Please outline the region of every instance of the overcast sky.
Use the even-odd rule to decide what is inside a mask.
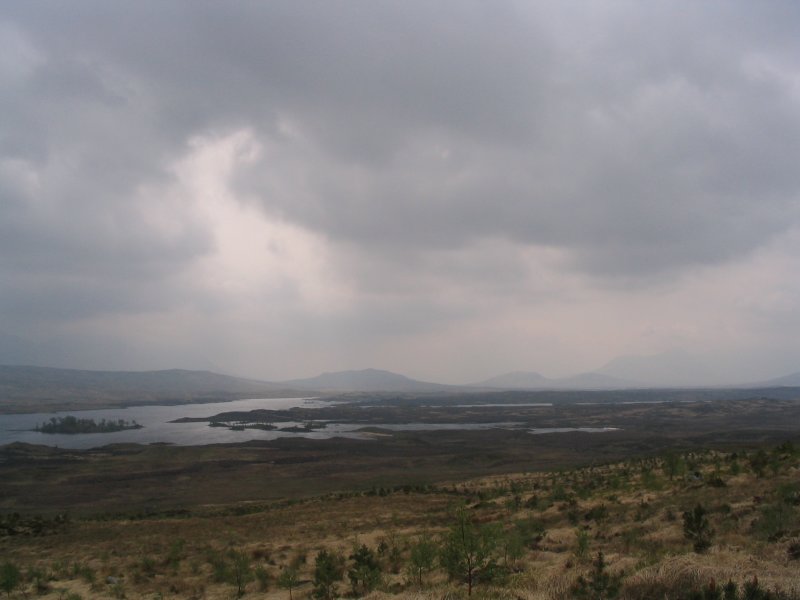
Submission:
[[[800,5],[796,2],[677,2],[327,1],[245,2],[59,0],[5,3],[0,10],[0,362],[101,369],[204,368],[270,379],[313,375],[321,371],[369,367],[391,369],[418,378],[463,384],[510,370],[532,370],[556,377],[600,368],[619,356],[656,356],[676,369],[673,380],[742,381],[800,371]]]

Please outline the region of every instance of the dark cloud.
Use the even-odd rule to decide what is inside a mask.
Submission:
[[[17,323],[10,330],[24,337],[26,323],[166,311],[191,304],[204,311],[233,309],[240,302],[204,278],[197,265],[218,253],[219,223],[199,208],[176,168],[193,151],[195,140],[216,140],[246,130],[258,153],[230,167],[232,192],[241,207],[257,206],[267,218],[308,230],[329,244],[331,268],[349,290],[350,307],[330,330],[362,331],[365,339],[434,329],[436,323],[480,318],[505,297],[534,303],[560,295],[541,272],[554,269],[604,289],[635,289],[677,280],[699,267],[736,265],[800,224],[800,173],[794,163],[800,151],[798,7],[790,3],[722,5],[620,2],[599,5],[501,2],[285,2],[225,4],[174,0],[113,5],[98,1],[15,3],[0,13],[0,232],[0,315]]]

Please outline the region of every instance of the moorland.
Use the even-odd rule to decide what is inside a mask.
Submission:
[[[300,436],[236,444],[185,446],[126,444],[83,450],[13,444],[0,448],[0,561],[20,572],[11,594],[55,598],[193,598],[350,596],[449,598],[473,596],[505,598],[798,598],[800,562],[800,405],[797,390],[774,392],[675,391],[621,399],[610,392],[553,397],[545,393],[504,393],[490,396],[340,395],[328,406],[280,411],[209,415],[208,422],[344,422],[360,424],[358,438],[311,439]],[[442,424],[504,424],[483,429],[435,429]],[[395,430],[391,424],[425,424],[425,429]],[[603,432],[568,431],[573,428],[598,428]],[[534,434],[551,427],[567,431]]]

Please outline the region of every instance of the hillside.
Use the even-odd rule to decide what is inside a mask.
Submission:
[[[275,501],[179,508],[160,514],[144,512],[90,519],[17,515],[0,518],[0,548],[6,565],[20,573],[10,597],[67,598],[205,598],[213,600],[244,596],[275,599],[346,596],[385,599],[484,598],[515,598],[525,600],[561,600],[589,598],[696,600],[724,599],[799,600],[798,563],[800,559],[800,485],[797,478],[800,454],[794,444],[759,449],[681,452],[554,472],[525,473],[423,484],[395,484],[390,481],[365,489],[340,489],[333,493]],[[458,558],[474,545],[477,549],[470,564]]]
[[[0,411],[11,412],[35,412],[51,410],[91,408],[160,402],[180,403],[207,400],[226,400],[258,396],[298,396],[303,394],[272,383],[233,377],[205,371],[171,370],[134,372],[130,371],[93,371],[24,366],[0,366]]]
[[[452,386],[415,380],[403,375],[384,370],[371,369],[351,370],[335,372],[327,372],[315,377],[279,382],[287,388],[343,392],[343,391],[366,392],[372,391],[391,392],[434,392],[458,389],[457,386]]]

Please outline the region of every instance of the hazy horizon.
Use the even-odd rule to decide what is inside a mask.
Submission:
[[[266,380],[283,380],[348,369],[383,368],[425,381],[466,384],[512,371],[536,371],[552,379],[590,371],[644,373],[680,384],[758,382],[800,369],[800,103],[800,5],[792,3],[553,2],[284,2],[229,4],[174,0],[120,4],[82,0],[66,3],[53,0],[0,7],[0,282],[0,363],[91,369],[206,369]]]
[[[209,372],[232,377],[280,384],[347,374],[352,374],[355,381],[361,381],[360,375],[369,376],[370,372],[379,372],[375,375],[402,376],[417,382],[458,387],[467,386],[484,386],[502,389],[546,389],[548,385],[555,385],[555,389],[632,389],[639,386],[652,389],[673,387],[682,388],[703,387],[720,388],[769,384],[770,380],[788,378],[800,382],[800,371],[777,373],[772,377],[755,380],[735,380],[713,379],[713,375],[695,369],[687,374],[682,374],[669,359],[667,355],[643,357],[621,357],[598,369],[558,376],[552,376],[533,370],[502,371],[480,380],[448,381],[430,379],[426,380],[390,367],[367,366],[338,370],[328,370],[304,374],[297,377],[276,377],[268,379],[255,375],[220,369],[210,366],[206,368],[190,368],[168,367],[153,369],[96,369],[85,367],[77,370],[103,372],[138,373],[180,371]],[[0,367],[23,368],[46,368],[65,369],[65,367],[46,365],[0,364]],[[780,385],[796,386],[800,383],[781,383]],[[492,381],[502,379],[505,383]],[[688,358],[682,355],[679,360]],[[614,387],[616,381],[620,388]],[[588,383],[586,377],[592,378]]]

